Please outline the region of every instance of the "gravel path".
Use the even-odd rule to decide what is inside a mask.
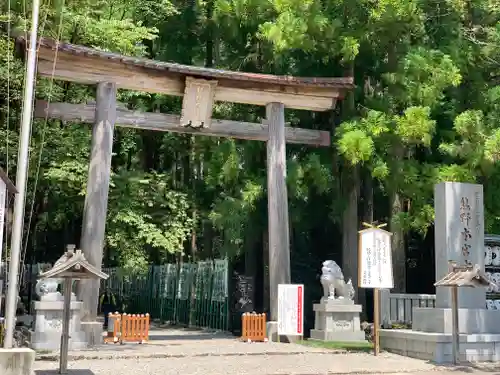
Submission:
[[[224,375],[228,374],[247,375],[283,375],[287,374],[302,375],[335,374],[350,374],[363,373],[367,374],[386,373],[402,373],[440,370],[436,366],[422,361],[385,353],[377,357],[367,354],[324,354],[306,353],[308,354],[284,355],[262,355],[223,357],[216,356],[158,359],[153,358],[134,360],[130,359],[112,360],[82,360],[70,362],[70,369],[82,370],[70,375],[160,375]],[[36,375],[53,375],[53,371],[45,371],[57,369],[57,362],[37,361],[35,365]]]
[[[154,358],[180,358],[188,356],[192,357],[215,356],[269,355],[290,355],[310,353],[332,353],[332,351],[324,349],[295,344],[263,343],[247,343],[227,334],[210,332],[177,330],[164,330],[152,331],[150,335],[150,341],[144,345],[129,343],[124,345],[114,344],[108,344],[96,348],[69,352],[69,360],[92,360]],[[59,357],[57,352],[53,353],[39,353],[36,359],[41,360],[57,361]]]
[[[249,375],[301,375],[368,374],[456,375],[473,373],[480,375],[482,371],[500,373],[500,366],[491,363],[490,367],[455,369],[431,364],[425,361],[384,353],[376,357],[366,353],[346,353],[295,344],[263,343],[246,343],[226,334],[209,332],[171,329],[152,329],[150,336],[150,341],[144,345],[133,344],[117,345],[109,344],[98,348],[69,352],[69,375]],[[35,365],[35,375],[57,375],[59,353],[38,353]]]

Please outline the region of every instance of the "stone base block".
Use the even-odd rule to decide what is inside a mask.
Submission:
[[[352,303],[354,302],[349,300],[329,299],[325,299],[323,298],[319,304],[313,304],[313,310],[316,312],[321,312],[344,313],[357,313],[359,314],[362,310],[362,306]]]
[[[86,340],[88,347],[92,347],[97,346],[103,344],[103,323],[95,321],[93,322],[81,322],[81,328],[85,333]]]
[[[278,334],[277,336],[278,328],[278,322],[276,321],[267,321],[266,326],[266,333],[267,337],[270,342],[277,342],[278,340]]]
[[[312,305],[315,312],[315,327],[311,331],[310,336],[312,340],[332,341],[355,342],[360,342],[365,341],[365,333],[361,329],[359,315],[363,306],[354,304],[353,301],[338,299],[322,299],[320,303]]]
[[[278,337],[278,322],[276,321],[268,321],[266,324],[266,332],[269,342],[293,343],[297,342],[302,339],[302,336],[297,336],[279,335]]]
[[[60,349],[61,336],[61,332],[38,332],[30,331],[30,339],[29,339],[31,348],[35,350],[42,350],[55,351]],[[69,342],[69,350],[75,350],[87,348],[87,342],[85,332],[72,332]]]
[[[498,323],[500,320],[500,311],[496,310],[477,309],[459,308],[459,332],[464,332],[470,334],[481,334],[485,333],[494,334],[500,334],[500,326]],[[451,308],[413,308],[412,329],[415,331],[434,333],[444,333],[451,334],[452,330],[452,312]]]
[[[27,348],[15,348],[11,349],[0,349],[0,374],[5,375],[33,375],[33,367],[35,359],[35,351]]]
[[[415,358],[434,361],[439,364],[451,363],[453,359],[452,356],[452,339],[451,334],[418,332],[410,330],[386,330],[380,330],[380,348],[397,354]],[[460,353],[460,361],[467,362],[496,361],[500,361],[500,334],[461,334],[459,347]]]
[[[350,300],[346,298],[335,298],[337,299],[326,297],[322,297],[319,304],[317,305],[336,306],[343,305],[341,306],[350,305],[354,305],[354,300]],[[359,306],[361,305],[356,305]]]
[[[365,332],[361,331],[325,331],[312,329],[310,332],[310,339],[315,340],[327,341],[346,342],[366,342]]]

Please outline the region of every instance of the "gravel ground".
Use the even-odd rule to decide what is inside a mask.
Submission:
[[[304,354],[287,355],[237,356],[223,358],[219,356],[193,357],[160,359],[156,358],[139,359],[103,360],[81,360],[70,362],[70,369],[81,371],[72,371],[70,375],[137,375],[172,375],[176,374],[193,375],[223,375],[227,374],[250,375],[283,375],[287,374],[302,375],[334,374],[379,373],[401,373],[429,371],[435,372],[440,369],[435,366],[424,361],[417,360],[384,353],[377,357],[367,354],[322,354],[308,353]],[[36,375],[52,375],[57,367],[57,362],[37,361],[35,365]]]
[[[150,341],[144,345],[129,343],[123,345],[115,344],[108,344],[96,348],[69,352],[69,360],[81,360],[86,359],[91,360],[153,358],[161,358],[217,356],[268,355],[291,355],[309,353],[332,353],[332,351],[324,349],[295,344],[263,343],[247,343],[227,334],[210,332],[177,330],[164,330],[152,331],[150,335]],[[58,360],[58,352],[54,353],[38,353],[37,360]]]
[[[381,353],[378,357],[365,353],[345,353],[295,344],[263,343],[246,343],[226,334],[201,331],[170,329],[152,329],[149,342],[145,345],[133,344],[117,345],[109,344],[98,348],[69,352],[69,375],[227,375],[314,375],[337,374],[377,374],[454,375],[475,373],[479,375],[493,372],[500,373],[500,366],[495,364],[484,365],[475,368],[469,367],[459,369],[433,365],[428,362],[387,353]],[[58,353],[38,353],[34,368],[36,375],[56,375],[58,367]]]

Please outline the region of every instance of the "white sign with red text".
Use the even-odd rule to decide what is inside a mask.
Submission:
[[[278,335],[303,336],[304,332],[303,320],[304,284],[278,284]]]

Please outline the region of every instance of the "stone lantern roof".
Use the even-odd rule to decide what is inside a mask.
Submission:
[[[481,269],[479,265],[473,265],[459,266],[453,265],[453,270],[440,280],[435,283],[434,286],[442,286],[449,287],[453,286],[462,287],[486,287],[491,286],[498,290],[498,284],[492,283],[486,275]]]
[[[40,279],[57,278],[88,279],[107,279],[109,276],[98,269],[89,263],[80,249],[75,249],[75,245],[68,245],[68,249],[58,261],[54,264],[53,268],[40,274]]]

